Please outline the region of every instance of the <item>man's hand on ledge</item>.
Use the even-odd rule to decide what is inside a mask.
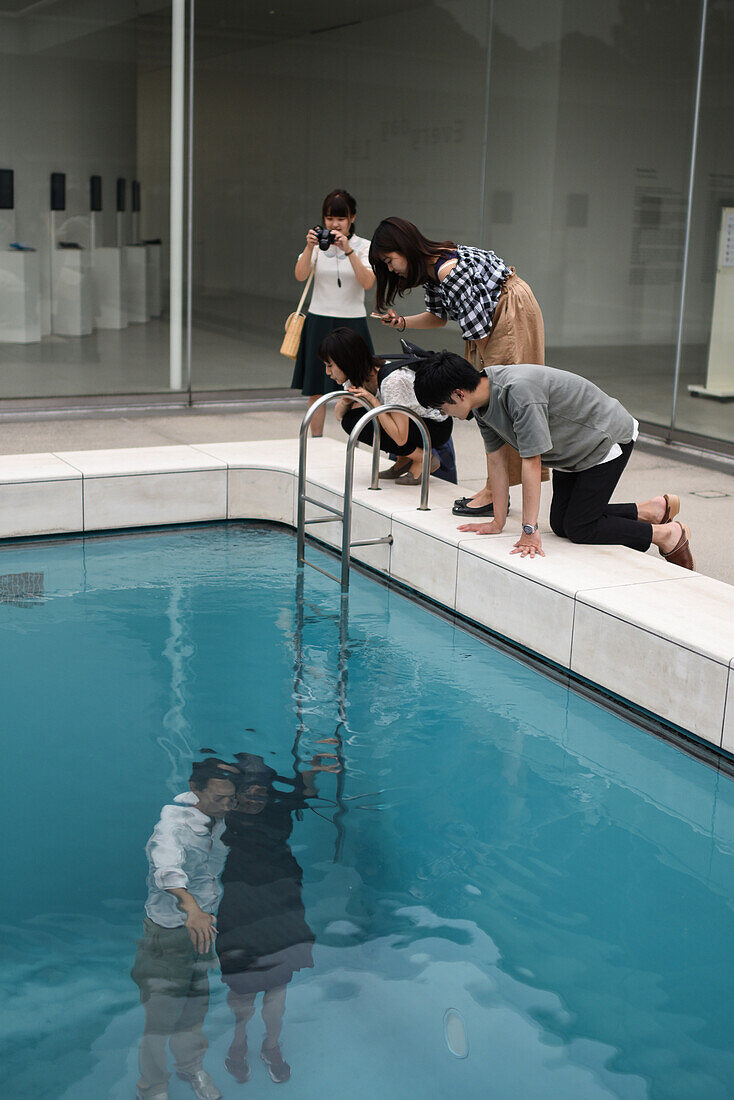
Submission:
[[[530,535],[523,533],[518,541],[510,552],[512,554],[519,553],[523,558],[527,556],[534,558],[536,553],[540,556],[546,556],[543,550],[539,530]]]

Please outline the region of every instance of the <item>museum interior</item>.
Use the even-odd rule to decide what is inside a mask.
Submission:
[[[0,411],[163,402],[184,404],[289,392],[293,362],[279,354],[284,322],[301,295],[293,269],[309,228],[320,221],[322,198],[334,187],[346,188],[357,198],[357,233],[366,238],[384,216],[398,215],[414,222],[430,238],[491,248],[529,282],[544,312],[548,364],[582,373],[619,398],[651,433],[724,452],[734,447],[734,288],[734,158],[729,111],[734,107],[734,0],[412,0],[238,0],[43,0],[0,0]],[[424,336],[428,346],[462,349],[459,329],[452,325]],[[397,351],[397,335],[371,322],[376,351]],[[422,291],[413,291],[413,309],[421,308]]]

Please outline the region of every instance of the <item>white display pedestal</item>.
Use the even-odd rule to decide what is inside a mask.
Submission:
[[[68,249],[54,249],[52,256],[52,331],[56,334],[70,336],[90,335],[93,330],[93,304],[90,253],[84,250]]]
[[[147,261],[147,310],[149,317],[159,317],[162,311],[161,290],[161,258],[162,248],[160,244],[149,244],[145,246]]]
[[[39,261],[41,337],[43,338],[50,335],[52,331],[51,269],[52,265],[51,258],[52,254],[48,238],[42,239],[38,249]]]
[[[734,208],[729,207],[722,210],[718,257],[706,382],[706,386],[688,385],[688,391],[693,396],[706,397],[721,401],[734,400]]]
[[[127,316],[129,323],[145,323],[149,318],[147,304],[147,252],[145,246],[125,246],[123,250],[125,254]]]
[[[128,325],[126,299],[126,264],[122,249],[115,247],[96,248],[92,254],[92,268],[95,304],[94,321],[96,329],[123,329]]]
[[[0,251],[4,252],[8,250],[11,243],[17,241],[15,211],[2,209],[0,212]]]
[[[9,251],[0,253],[0,342],[25,344],[39,342],[41,338],[40,311],[40,278],[39,257],[37,252],[24,252]]]

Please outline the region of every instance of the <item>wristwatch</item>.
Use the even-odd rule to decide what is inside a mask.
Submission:
[[[534,525],[524,524],[522,526],[522,530],[523,534],[529,536],[535,533],[538,529],[538,525],[536,522]]]

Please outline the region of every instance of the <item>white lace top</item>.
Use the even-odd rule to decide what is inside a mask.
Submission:
[[[403,405],[423,418],[438,421],[444,421],[448,418],[435,409],[427,409],[420,405],[416,398],[414,388],[415,372],[405,366],[395,370],[386,377],[377,392],[377,396],[382,404],[389,404],[393,403]],[[346,390],[351,389],[351,384],[348,380],[342,386]]]

